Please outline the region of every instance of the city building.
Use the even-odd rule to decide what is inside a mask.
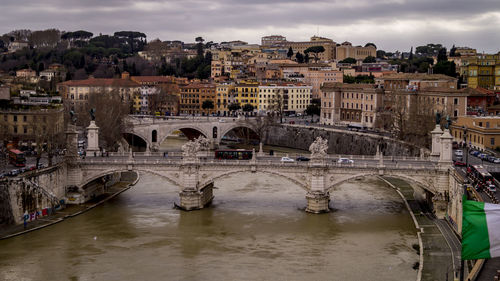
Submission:
[[[495,54],[482,54],[461,58],[460,73],[464,79],[464,86],[472,88],[482,87],[487,89],[500,90],[500,53]]]
[[[83,110],[88,103],[90,96],[94,94],[103,94],[111,92],[115,92],[118,93],[124,102],[132,102],[136,94],[139,94],[140,88],[140,84],[131,80],[129,75],[127,72],[123,72],[121,78],[95,78],[91,77],[84,80],[71,80],[60,83],[56,86],[59,93],[63,98],[63,100],[69,107],[67,108],[72,108],[76,110]]]
[[[24,48],[28,48],[29,46],[28,42],[22,41],[12,41],[8,46],[8,52],[15,52]]]
[[[16,106],[6,109],[0,109],[0,129],[3,140],[15,140],[25,142],[29,145],[33,145],[38,141],[44,142],[53,141],[57,138],[61,141],[60,137],[62,136],[64,129],[64,111],[61,105],[52,104],[52,105],[45,107],[35,106],[37,107],[29,107],[23,106],[23,109]]]
[[[494,150],[500,147],[500,116],[460,116],[451,126],[451,134],[456,142],[463,143],[465,140],[470,148],[482,150]]]
[[[317,36],[313,36],[310,41],[296,42],[291,42],[289,41],[284,44],[284,46],[287,50],[291,47],[295,56],[297,52],[304,54],[305,50],[311,47],[317,46],[321,46],[326,50],[318,54],[319,61],[331,61],[335,59],[335,53],[336,43],[331,39]]]
[[[202,83],[196,82],[180,87],[180,93],[179,110],[181,114],[203,115],[207,114],[211,114],[215,112],[216,100],[216,85],[212,83]],[[214,107],[213,109],[203,109],[202,107],[204,100],[209,100],[213,101]]]
[[[280,46],[284,45],[287,41],[286,42],[286,37],[279,35],[272,35],[268,36],[265,36],[261,38],[261,45],[264,47],[276,46]]]
[[[364,47],[360,46],[352,46],[351,42],[344,42],[338,46],[336,46],[335,53],[335,58],[338,62],[347,58],[353,58],[357,60],[362,60],[369,56],[376,57],[376,47],[372,45],[371,44]]]
[[[380,77],[375,78],[375,84],[380,85],[386,90],[397,90],[401,89],[418,90],[422,88],[426,88],[433,87],[440,88],[457,89],[457,79],[453,77],[448,76],[441,74],[410,73],[392,73],[388,74],[385,74]]]
[[[36,71],[31,69],[23,69],[16,71],[16,77],[24,79],[31,79],[37,77]]]
[[[242,106],[245,104],[251,104],[256,110],[258,107],[259,100],[258,97],[258,92],[259,82],[244,81],[242,82],[241,82],[235,86],[235,101],[241,105]]]
[[[320,124],[329,125],[340,124],[361,127],[373,128],[377,119],[377,113],[383,105],[384,90],[373,84],[354,84],[332,83],[324,83],[322,87]]]
[[[235,84],[231,83],[220,83],[222,84],[217,84],[216,91],[216,97],[215,106],[216,114],[219,115],[224,116],[228,116],[230,113],[228,107],[229,104],[234,103],[236,102],[235,95]]]
[[[265,83],[258,86],[258,112],[261,113],[277,112],[285,115],[296,114],[303,114],[311,102],[311,96],[312,86],[301,83],[284,82],[286,83]]]

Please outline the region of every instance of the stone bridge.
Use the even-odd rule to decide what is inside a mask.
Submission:
[[[240,173],[265,173],[281,177],[296,184],[304,189],[307,201],[307,211],[314,213],[326,212],[329,210],[330,194],[336,186],[346,181],[358,178],[377,175],[385,175],[403,179],[421,187],[431,195],[436,214],[440,217],[444,216],[451,193],[456,194],[457,184],[453,176],[451,136],[447,131],[433,134],[433,158],[422,158],[400,159],[395,163],[378,151],[377,155],[360,160],[350,164],[340,164],[332,161],[326,153],[327,141],[319,137],[310,147],[312,161],[306,162],[282,163],[279,158],[270,158],[254,152],[251,160],[218,160],[200,156],[201,151],[209,146],[210,140],[202,138],[186,143],[182,148],[182,157],[172,157],[166,158],[154,153],[147,153],[140,157],[131,152],[109,157],[89,157],[82,159],[68,156],[68,185],[83,192],[85,185],[101,177],[121,171],[137,171],[157,175],[180,188],[180,207],[186,210],[201,209],[213,199],[213,181]],[[208,122],[206,127],[199,126],[201,131],[214,126],[223,133],[238,125],[237,121],[233,123],[223,124]],[[169,124],[161,131],[163,136],[176,129],[183,126],[179,124],[174,126]]]
[[[249,118],[211,117],[135,117],[131,115],[127,118],[126,123],[125,133],[131,134],[140,138],[146,143],[146,150],[157,151],[161,143],[170,135],[174,132],[185,129],[189,129],[197,131],[206,138],[210,140],[210,146],[214,148],[218,147],[222,138],[230,131],[237,128],[248,128],[255,132],[256,128],[255,118]]]

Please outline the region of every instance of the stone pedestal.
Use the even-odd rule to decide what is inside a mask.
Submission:
[[[214,197],[213,194],[213,182],[207,185],[198,191],[199,190],[184,190],[179,193],[180,204],[176,206],[180,209],[185,211],[198,210],[210,205]]]
[[[100,151],[99,146],[99,136],[98,131],[99,133],[99,127],[97,127],[94,120],[92,120],[87,128],[87,147],[86,152],[87,150],[88,155],[90,155],[94,152],[96,152]]]
[[[439,159],[439,164],[442,165],[452,165],[452,140],[453,138],[450,133],[448,129],[447,128],[441,136],[440,135],[441,151]]]
[[[330,200],[330,196],[328,192],[312,191],[307,193],[306,197],[307,203],[306,211],[312,213],[318,214],[319,213],[325,213],[330,211],[329,204]]]
[[[439,124],[436,124],[435,130],[431,131],[432,139],[431,155],[430,156],[432,161],[438,161],[441,153],[441,147],[440,138],[443,133],[443,131],[441,129]]]
[[[261,141],[259,144],[259,151],[257,155],[257,156],[262,157],[264,156],[263,148],[263,144]]]

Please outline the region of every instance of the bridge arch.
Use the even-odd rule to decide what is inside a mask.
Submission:
[[[210,134],[203,128],[197,125],[193,124],[179,124],[181,125],[174,126],[170,128],[166,131],[165,135],[161,136],[158,136],[158,144],[160,144],[164,142],[167,138],[169,136],[175,131],[181,131],[184,129],[188,129],[196,131],[205,137],[210,139]]]
[[[290,176],[289,175],[271,171],[263,170],[259,170],[255,172],[258,173],[263,173],[265,174],[277,176],[283,178],[296,184],[306,191],[309,191],[309,187],[308,184]],[[247,169],[243,170],[244,169],[240,170],[235,170],[222,173],[210,178],[210,179],[205,182],[201,183],[202,186],[206,184],[211,181],[215,181],[215,180],[227,178],[231,176],[243,173],[251,173],[253,172]]]
[[[174,178],[175,177],[171,178],[164,174],[151,170],[138,168],[140,169],[135,169],[130,170],[126,168],[120,168],[118,169],[110,169],[103,171],[100,172],[82,180],[82,183],[77,187],[81,188],[95,180],[108,175],[119,172],[134,172],[138,173],[141,172],[150,174],[161,177],[162,178],[166,180],[170,183],[180,188],[181,188],[181,184],[174,179]]]
[[[140,133],[134,131],[130,131],[128,130],[124,132],[123,131],[122,135],[129,145],[137,145],[133,143],[133,139],[134,137],[139,139],[142,140],[146,147],[147,150],[150,146],[151,148],[151,143],[150,143],[148,138]],[[130,140],[132,137],[132,143],[131,140]]]
[[[220,130],[218,136],[219,141],[221,139],[227,134],[231,131],[238,128],[246,128],[250,130],[254,133],[261,139],[262,135],[261,137],[259,134],[251,125],[239,123],[240,124],[233,124],[227,127],[223,128],[219,128]]]
[[[349,181],[368,177],[375,177],[379,176],[378,172],[373,171],[375,172],[362,173],[358,174],[354,174],[347,177],[334,182],[328,186],[327,191],[331,191],[333,189],[337,186]],[[428,184],[421,181],[410,176],[408,176],[400,174],[395,174],[390,173],[386,174],[383,175],[385,175],[396,178],[415,184],[424,190],[434,194],[436,193],[436,191],[429,188]]]

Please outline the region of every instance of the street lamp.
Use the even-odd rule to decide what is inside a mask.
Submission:
[[[467,127],[463,126],[463,131],[464,137],[463,135],[465,145],[466,157],[466,165],[467,169],[469,167],[468,162],[468,157],[469,153],[468,152],[467,135]]]

